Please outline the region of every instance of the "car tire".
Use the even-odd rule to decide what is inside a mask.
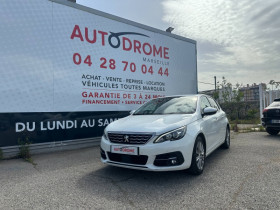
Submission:
[[[192,159],[191,165],[189,169],[189,172],[194,175],[199,175],[203,173],[204,166],[205,162],[205,144],[202,138],[203,137],[198,136],[195,142],[193,150]]]
[[[279,130],[276,130],[272,128],[266,128],[267,133],[269,133],[271,135],[277,135],[279,132]]]
[[[230,147],[230,130],[228,126],[227,125],[226,132],[225,140],[224,143],[220,146],[224,149],[229,149]]]

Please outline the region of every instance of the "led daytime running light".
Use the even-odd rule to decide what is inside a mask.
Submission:
[[[184,127],[182,127],[178,129],[171,131],[160,136],[153,142],[155,143],[159,143],[167,141],[171,141],[178,140],[184,137],[186,132],[187,128],[185,125]]]

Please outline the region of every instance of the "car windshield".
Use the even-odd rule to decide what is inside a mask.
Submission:
[[[170,97],[160,98],[154,99],[148,102],[135,111],[133,115],[155,115],[176,114],[192,114],[196,111],[197,97],[195,96],[178,96],[176,97]]]
[[[276,101],[277,102],[273,102],[273,103],[268,106],[270,107],[280,107],[280,102]]]

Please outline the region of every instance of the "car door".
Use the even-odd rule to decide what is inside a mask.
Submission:
[[[216,118],[217,134],[217,144],[219,144],[224,141],[226,133],[226,125],[227,127],[226,118],[225,120],[226,116],[225,113],[221,110],[217,103],[213,98],[209,97],[207,97],[211,105],[211,107],[216,108],[218,110],[216,114],[215,113]]]
[[[200,101],[200,109],[202,117],[202,119],[201,128],[206,138],[206,143],[207,147],[206,150],[206,154],[207,154],[212,151],[215,147],[217,140],[217,129],[216,120],[216,116],[215,114],[211,115],[203,115],[203,109],[207,107],[211,107],[210,103],[207,98],[206,96],[201,96]]]

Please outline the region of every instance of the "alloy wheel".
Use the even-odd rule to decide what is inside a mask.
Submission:
[[[229,147],[230,143],[230,133],[228,128],[226,131],[226,143]]]
[[[196,149],[196,164],[198,169],[201,170],[202,170],[204,166],[205,152],[203,143],[200,140],[197,144]]]

